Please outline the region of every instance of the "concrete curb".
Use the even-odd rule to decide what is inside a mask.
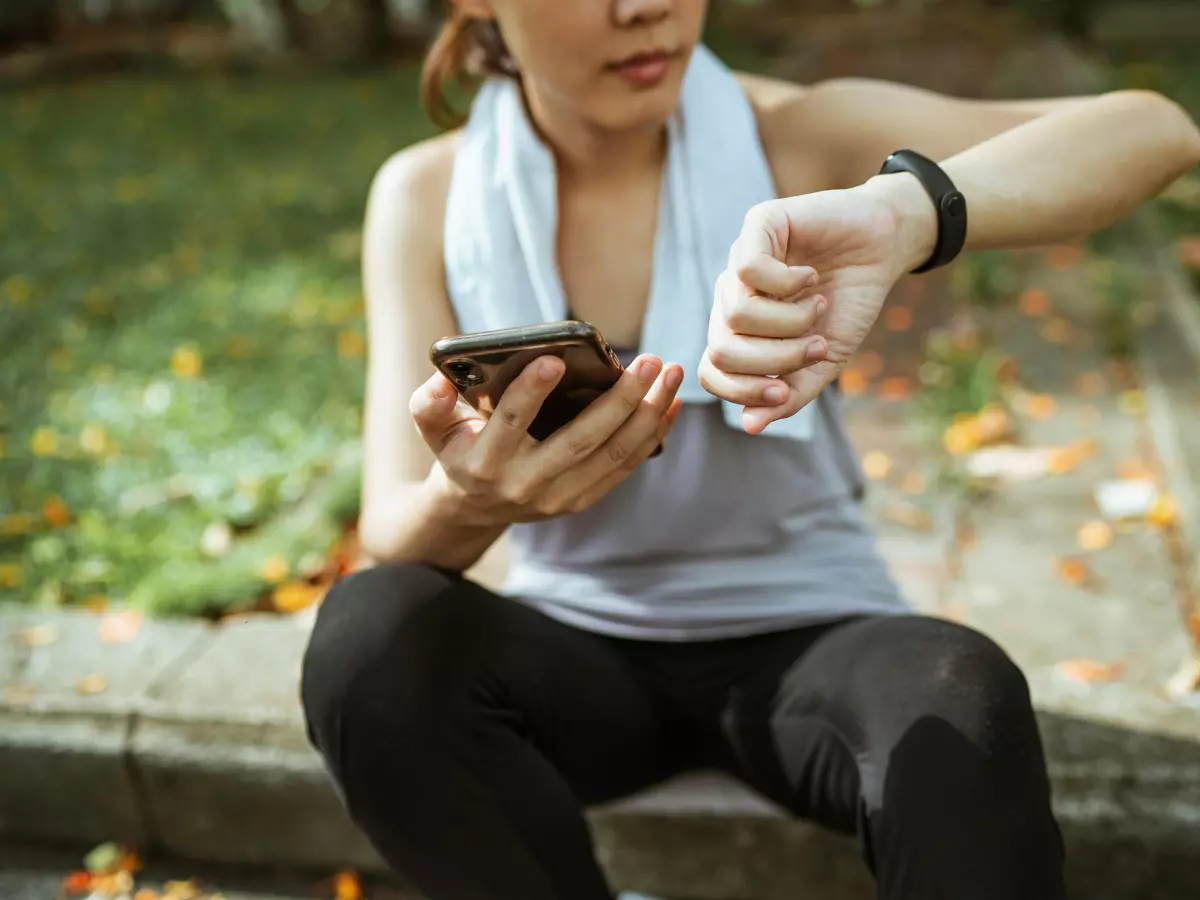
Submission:
[[[348,820],[303,732],[295,679],[308,629],[303,618],[260,618],[217,627],[198,623],[147,623],[132,644],[114,648],[95,639],[96,617],[85,613],[33,613],[0,611],[0,646],[8,653],[31,622],[58,632],[56,643],[0,658],[7,698],[0,706],[0,834],[23,840],[86,842],[121,839],[165,855],[223,863],[379,870],[380,860]],[[1062,713],[1043,713],[1042,725],[1057,792],[1057,804],[1070,843],[1076,896],[1090,898],[1177,898],[1200,878],[1200,722],[1182,711],[1177,719],[1108,724]],[[600,855],[619,886],[697,900],[810,896],[847,900],[871,897],[871,885],[852,842],[784,818],[762,800],[714,776],[693,776],[591,814]],[[108,678],[107,692],[79,697],[74,685],[96,671]],[[12,687],[37,674],[37,694],[14,703]]]

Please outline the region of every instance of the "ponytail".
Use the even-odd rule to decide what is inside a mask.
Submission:
[[[424,61],[421,79],[420,96],[427,113],[436,124],[445,129],[457,127],[465,121],[465,115],[452,104],[449,94],[454,87],[468,89],[489,75],[519,77],[516,67],[494,21],[468,16],[455,7],[433,42]]]

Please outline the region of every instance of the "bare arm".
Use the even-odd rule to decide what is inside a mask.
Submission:
[[[1032,246],[1074,238],[1113,224],[1200,162],[1200,131],[1181,107],[1161,95],[1144,91],[1119,91],[1092,97],[1023,101],[965,100],[883,81],[844,79],[817,84],[774,112],[768,130],[777,156],[788,151],[821,173],[825,188],[851,188],[872,180],[888,153],[907,147],[939,161],[967,198],[970,218],[967,249]],[[919,264],[931,250],[935,225],[932,206],[915,177],[900,174],[871,181],[887,193],[906,224],[907,253]]]
[[[432,373],[427,350],[433,341],[459,331],[445,285],[441,228],[429,224],[442,222],[452,162],[453,136],[415,146],[396,155],[379,171],[370,191],[364,233],[363,269],[369,341],[364,429],[363,501],[359,527],[364,550],[375,561],[421,562],[459,570],[470,567],[505,529],[465,525],[456,508],[456,493],[448,489],[434,466],[434,456],[413,423],[409,407],[410,398]]]

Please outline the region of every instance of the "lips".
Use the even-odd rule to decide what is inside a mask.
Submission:
[[[611,66],[610,69],[628,82],[636,86],[651,86],[658,83],[666,76],[672,63],[677,57],[676,53],[663,50],[659,50],[635,55]]]

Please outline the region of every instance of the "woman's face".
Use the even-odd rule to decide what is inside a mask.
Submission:
[[[686,65],[703,29],[708,0],[464,0],[468,5],[481,2],[495,19],[534,104],[548,112],[567,111],[593,126],[616,131],[660,126],[676,108]]]

